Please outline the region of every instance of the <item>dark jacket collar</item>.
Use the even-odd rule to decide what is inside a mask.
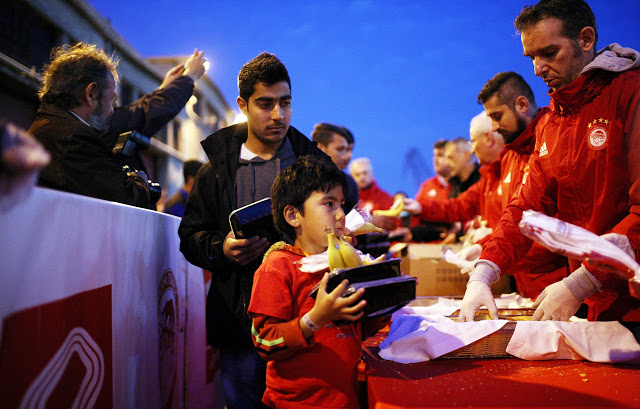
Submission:
[[[201,144],[211,163],[220,163],[225,161],[230,157],[234,158],[236,163],[239,159],[239,155],[242,144],[245,143],[248,137],[248,130],[247,123],[245,122],[220,129],[206,138]],[[309,151],[309,144],[316,146],[308,138],[291,125],[288,130],[285,137],[289,139],[297,156],[309,153],[316,153]]]

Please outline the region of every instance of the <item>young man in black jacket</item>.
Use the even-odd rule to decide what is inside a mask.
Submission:
[[[203,140],[202,145],[210,161],[204,164],[198,172],[180,226],[181,250],[188,261],[212,272],[212,279],[206,305],[207,335],[209,344],[219,349],[222,376],[227,408],[260,407],[265,385],[266,364],[254,349],[251,337],[251,323],[247,314],[254,272],[261,263],[263,254],[270,245],[266,238],[257,236],[238,240],[230,229],[229,216],[233,210],[270,196],[271,187],[276,176],[281,170],[293,164],[298,156],[307,154],[325,156],[313,143],[297,130],[289,125],[291,117],[291,83],[286,67],[274,54],[262,53],[243,66],[238,77],[239,96],[236,102],[248,121],[222,129]]]

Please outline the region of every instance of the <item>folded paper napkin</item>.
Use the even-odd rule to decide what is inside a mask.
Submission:
[[[640,346],[631,332],[617,321],[602,322],[523,321],[517,323],[514,333],[507,347],[506,352],[520,358],[530,360],[569,359],[608,363],[640,363]]]
[[[513,335],[505,351],[521,359],[534,360],[568,359],[615,363],[640,363],[640,346],[630,331],[618,322],[592,322],[518,321]],[[503,320],[487,320],[471,322],[456,322],[442,315],[430,315],[426,313],[437,313],[434,305],[429,307],[405,307],[394,314],[388,336],[380,345],[380,358],[403,363],[415,363],[433,359],[467,345],[500,329],[509,321]],[[436,308],[446,308],[442,305]]]
[[[380,345],[379,356],[384,359],[404,363],[416,363],[433,359],[462,347],[480,339],[502,328],[509,321],[503,320],[486,320],[474,322],[457,322],[443,316],[433,315],[394,314],[388,336]]]

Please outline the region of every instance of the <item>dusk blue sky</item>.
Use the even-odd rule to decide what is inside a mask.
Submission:
[[[391,193],[402,190],[412,196],[417,192],[419,180],[433,175],[431,156],[433,142],[439,138],[468,137],[469,120],[483,109],[477,102],[477,94],[487,80],[500,71],[518,71],[533,88],[539,106],[548,105],[547,87],[540,78],[534,76],[531,61],[523,56],[521,43],[512,22],[524,5],[533,4],[534,0],[469,1],[465,0],[401,1],[288,1],[267,2],[249,1],[140,1],[88,0],[143,57],[185,55],[199,47],[212,63],[208,74],[218,86],[230,105],[236,110],[237,74],[241,66],[262,51],[274,52],[286,65],[292,81],[293,113],[291,124],[308,136],[316,122],[331,122],[346,126],[355,136],[354,158],[363,156],[371,158],[375,176],[381,187]],[[599,34],[598,49],[612,42],[640,50],[640,0],[589,0],[596,16]],[[421,166],[408,166],[405,155],[414,148],[419,149],[424,162]]]

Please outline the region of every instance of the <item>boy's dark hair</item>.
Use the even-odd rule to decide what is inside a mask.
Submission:
[[[318,157],[310,155],[305,155],[298,158],[295,163],[278,174],[271,189],[272,212],[275,228],[293,242],[296,237],[295,229],[285,221],[283,211],[288,204],[298,209],[304,215],[304,202],[310,197],[313,192],[327,192],[337,186],[342,186],[343,192],[347,192],[347,184],[346,175],[327,157]]]
[[[271,86],[279,82],[286,81],[291,91],[291,84],[288,72],[284,64],[273,54],[267,52],[263,52],[244,65],[241,69],[238,76],[238,87],[240,97],[248,103],[250,96],[254,93],[256,83],[261,82],[269,86]]]
[[[537,4],[524,7],[514,22],[517,31],[521,33],[525,30],[536,25],[541,21],[550,18],[556,18],[563,22],[563,35],[572,40],[577,38],[581,30],[585,27],[592,27],[595,33],[594,50],[598,39],[595,15],[589,5],[583,0],[541,0]]]
[[[342,136],[346,139],[348,144],[354,144],[354,139],[352,134],[347,128],[329,123],[317,123],[311,133],[311,136],[313,141],[326,146],[332,141],[333,135],[334,133]]]
[[[514,110],[517,97],[522,96],[526,97],[529,101],[529,103],[535,105],[535,98],[532,90],[522,76],[515,72],[510,71],[508,72],[502,72],[497,74],[492,78],[486,82],[478,95],[478,104],[484,104],[495,94],[499,102],[506,105],[512,110]]]
[[[189,160],[184,163],[183,167],[183,171],[184,181],[186,182],[189,176],[194,177],[195,177],[198,171],[203,164],[203,163],[197,160]]]

